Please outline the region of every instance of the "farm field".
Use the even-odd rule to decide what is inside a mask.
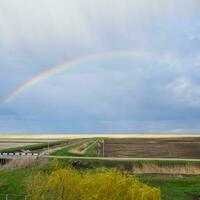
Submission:
[[[189,137],[177,138],[173,137],[171,138],[106,138],[104,141],[104,156],[107,157],[118,157],[153,158],[173,158],[194,159],[199,159],[200,157],[200,138],[198,137]]]
[[[30,137],[24,138],[20,136],[16,137],[11,136],[9,137],[1,137],[0,135],[0,150],[8,149],[19,150],[21,146],[22,148],[25,147],[31,146],[29,147],[38,146],[38,147],[43,145],[41,144],[45,144],[47,147],[47,142],[53,143],[59,141],[58,139],[52,138],[47,139],[45,138],[34,138]]]
[[[86,138],[87,137],[73,139],[70,136],[70,140],[66,135],[65,139],[60,137],[57,138],[53,136],[49,137],[46,136],[42,138],[33,137],[29,137],[23,138],[21,136],[15,137],[6,137],[0,138],[0,151],[11,149],[9,152],[13,151],[17,151],[24,148],[25,149],[34,150],[47,149],[47,143],[50,143],[51,150],[58,150],[55,155],[60,155],[64,156],[73,155],[80,155],[87,154],[86,151],[91,144],[90,156],[103,156],[103,147],[104,149],[104,157],[119,158],[119,157],[126,158],[168,158],[195,159],[200,159],[200,137],[179,137],[181,136],[174,137],[168,136],[157,138],[159,137],[152,136],[151,139],[148,135],[147,137],[142,136],[139,138],[138,136],[128,137],[123,138],[118,136],[119,135],[103,137],[104,143],[104,148],[102,142],[98,141],[98,145],[96,144],[92,145],[93,141],[95,141],[95,136],[93,139],[92,137]],[[98,139],[102,141],[101,137]],[[71,148],[71,145],[75,147]]]
[[[0,138],[0,152],[5,152],[10,153],[10,152],[14,153],[15,152],[19,152],[23,150],[27,150],[32,151],[39,153],[48,153],[48,151],[51,152],[67,147],[75,145],[83,144],[87,142],[89,140],[85,138],[67,139],[57,139],[53,138],[45,139],[33,138],[35,139],[29,138],[24,138],[26,139],[18,138]],[[49,148],[48,150],[48,146],[49,144]]]
[[[22,142],[24,143],[20,142],[16,143],[17,142],[8,142],[10,143],[4,142],[0,142],[0,150],[6,149],[9,148],[13,148],[26,146],[38,144],[36,143],[28,143]]]

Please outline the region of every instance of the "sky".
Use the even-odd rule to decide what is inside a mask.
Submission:
[[[191,133],[200,133],[200,14],[199,10],[200,4],[199,0],[107,0],[33,0],[0,0],[0,134],[21,133],[25,134],[40,133],[136,133],[156,134],[163,133],[174,134]],[[58,70],[54,73],[49,73],[38,80],[37,77],[61,65],[63,70]],[[27,85],[35,76],[37,81]],[[7,101],[10,95],[13,98]]]

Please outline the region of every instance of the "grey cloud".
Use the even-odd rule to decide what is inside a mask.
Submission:
[[[145,0],[138,1],[134,0],[115,0],[111,1],[103,0],[92,1],[88,0],[61,1],[45,0],[28,1],[22,0],[1,0],[0,5],[0,101],[12,91],[32,77],[51,67],[72,59],[86,55],[100,52],[126,50],[140,50],[154,53],[158,57],[153,59],[123,57],[104,59],[100,59],[95,62],[89,62],[48,78],[21,94],[10,104],[0,106],[0,131],[11,132],[71,132],[75,131],[82,132],[102,131],[119,132],[125,131],[130,132],[183,132],[191,130],[195,132],[199,131],[198,119],[200,119],[199,108],[200,83],[199,78],[200,72],[198,67],[200,50],[198,37],[200,32],[199,19],[199,8],[200,4],[198,0],[185,1],[177,0],[170,0],[166,1],[156,0],[151,1]]]

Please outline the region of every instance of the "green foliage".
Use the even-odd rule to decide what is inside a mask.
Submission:
[[[77,156],[81,157],[88,156],[88,157],[93,156],[95,150],[98,146],[98,145],[101,141],[101,139],[98,139],[91,144],[89,146],[85,153],[82,155],[83,154],[78,154],[70,152],[72,149],[77,148],[84,144],[84,141],[83,143],[71,145],[70,147],[65,147],[59,150],[53,152],[52,155],[61,156]]]
[[[97,139],[94,143],[91,144],[93,145],[90,145],[85,154],[85,156],[88,156],[89,157],[94,155],[94,151],[96,150],[98,146],[101,141],[101,139]]]
[[[36,175],[30,177],[27,181],[27,190],[28,196],[30,200],[45,200],[50,199],[63,200],[67,199],[68,200],[113,200],[160,200],[160,189],[150,187],[138,181],[135,177],[112,170],[102,170],[94,172],[88,172],[81,174],[77,171],[71,168],[67,168],[65,169],[59,169],[55,170],[50,174],[45,173],[43,174],[39,173]]]
[[[145,175],[137,177],[140,181],[151,186],[160,188],[162,197],[162,200],[192,200],[200,198],[200,176],[195,176],[185,177],[183,176],[179,177],[171,176],[149,175]],[[32,169],[32,168],[19,169],[9,170],[0,170],[0,194],[8,194],[6,193],[13,194],[22,195],[26,194],[25,185],[26,180],[32,173],[34,176],[39,173],[50,174],[53,169],[52,164],[47,166],[40,166],[42,167]],[[59,160],[59,164],[61,162],[62,166],[67,166],[67,164],[73,161],[65,159],[66,160]],[[89,170],[81,170],[81,174],[85,174]],[[98,162],[95,166],[97,165],[102,166],[102,163]],[[112,166],[117,165],[117,163],[113,161]],[[96,173],[96,170],[90,170],[91,172]],[[16,200],[21,200],[21,196],[19,199],[16,198]],[[94,161],[91,161],[91,165],[92,163]],[[111,163],[108,164],[111,166]]]

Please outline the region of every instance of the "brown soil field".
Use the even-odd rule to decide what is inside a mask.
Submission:
[[[189,137],[185,138],[121,138],[105,139],[104,142],[104,153],[105,157],[116,157],[149,158],[178,158],[199,159],[200,157],[200,137]]]

